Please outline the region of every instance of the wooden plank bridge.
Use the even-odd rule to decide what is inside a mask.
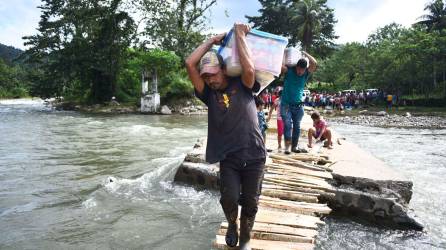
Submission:
[[[286,155],[278,153],[269,154],[266,166],[261,195],[259,201],[259,208],[252,232],[251,245],[252,249],[314,249],[318,226],[324,224],[321,217],[330,213],[331,209],[325,204],[320,204],[318,197],[323,194],[328,195],[333,192],[332,186],[326,181],[332,178],[329,167],[331,163],[327,157],[314,154],[296,154]],[[222,222],[218,231],[213,245],[218,249],[230,249],[225,242],[225,235],[228,226],[227,222]]]

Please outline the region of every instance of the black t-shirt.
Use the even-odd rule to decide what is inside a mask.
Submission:
[[[195,90],[196,96],[208,106],[208,136],[206,152],[206,161],[210,163],[218,162],[223,160],[229,155],[245,160],[261,159],[266,157],[266,152],[262,136],[259,127],[256,108],[253,93],[260,85],[256,82],[254,88],[250,89],[244,86],[240,77],[228,78],[228,87],[223,91],[212,90],[205,84],[204,90],[201,95]]]

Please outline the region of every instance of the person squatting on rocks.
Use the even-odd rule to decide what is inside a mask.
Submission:
[[[327,124],[325,120],[321,118],[319,113],[316,111],[311,114],[311,118],[313,121],[313,127],[309,129],[308,134],[308,147],[312,149],[312,142],[313,136],[316,140],[316,142],[327,140],[324,144],[324,146],[330,148],[328,149],[332,149],[333,147],[331,130],[329,129]]]
[[[311,55],[305,52],[301,52],[309,59],[309,66],[307,65],[307,61],[303,58],[299,60],[295,66],[289,67],[282,65],[282,71],[285,75],[284,86],[282,93],[280,110],[282,118],[284,122],[285,152],[285,154],[290,154],[289,148],[291,144],[291,151],[296,153],[305,152],[302,150],[298,149],[298,142],[300,134],[300,125],[304,112],[302,98],[305,85],[311,73],[315,71],[317,67],[317,62]]]
[[[249,249],[250,235],[258,208],[258,200],[260,196],[265,164],[266,152],[258,121],[256,108],[253,93],[259,90],[260,86],[255,80],[255,70],[246,41],[246,35],[250,29],[249,25],[236,23],[233,27],[242,70],[241,77],[232,78],[227,76],[225,66],[221,57],[213,51],[209,51],[214,44],[219,44],[226,35],[221,34],[211,38],[198,47],[186,60],[186,67],[195,90],[195,95],[208,106],[208,136],[206,152],[206,161],[210,163],[220,162],[220,189],[221,197],[220,202],[229,225],[225,238],[228,246],[236,246],[239,239],[240,249]],[[239,203],[241,205],[240,234],[238,236],[238,225],[237,220]]]

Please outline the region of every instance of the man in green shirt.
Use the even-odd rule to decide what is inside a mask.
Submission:
[[[284,88],[282,92],[281,107],[281,115],[284,122],[285,152],[285,154],[290,154],[290,145],[292,152],[298,153],[302,151],[298,149],[298,142],[300,134],[300,123],[304,114],[302,98],[305,85],[308,80],[310,73],[313,73],[317,67],[317,61],[309,54],[303,51],[303,54],[309,59],[309,66],[305,59],[300,59],[295,67],[282,66],[282,73],[285,73]]]

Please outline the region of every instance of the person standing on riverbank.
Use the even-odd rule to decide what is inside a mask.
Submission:
[[[249,249],[250,235],[258,208],[258,200],[260,196],[265,164],[266,152],[258,122],[256,107],[253,94],[260,89],[260,85],[255,80],[255,70],[246,41],[246,35],[251,28],[245,24],[235,24],[234,28],[235,40],[242,69],[241,77],[228,77],[222,58],[213,51],[209,51],[214,44],[219,44],[226,35],[221,34],[211,38],[198,47],[186,60],[186,68],[195,90],[196,96],[208,106],[208,136],[206,152],[206,161],[210,163],[220,162],[220,191],[221,197],[220,201],[228,223],[228,228],[225,239],[228,246],[235,247],[240,238],[240,249]],[[239,236],[237,220],[239,203],[241,205],[240,234]]]
[[[277,110],[277,115],[276,113],[277,119],[277,134],[278,148],[278,152],[281,152],[282,150],[282,139],[284,127],[282,117],[281,119],[280,105],[281,95],[282,91],[280,89],[277,93],[276,99],[275,100],[268,113],[267,124],[270,120],[272,115],[273,110]]]
[[[297,153],[304,151],[298,148],[298,142],[300,134],[300,123],[304,114],[302,98],[305,85],[308,80],[310,73],[313,73],[317,67],[317,61],[309,54],[303,51],[302,53],[309,59],[309,66],[306,60],[302,58],[298,61],[296,66],[292,67],[282,66],[282,71],[285,75],[284,84],[281,100],[281,115],[284,122],[285,152],[285,154],[290,154],[289,150],[291,145],[291,151]]]

